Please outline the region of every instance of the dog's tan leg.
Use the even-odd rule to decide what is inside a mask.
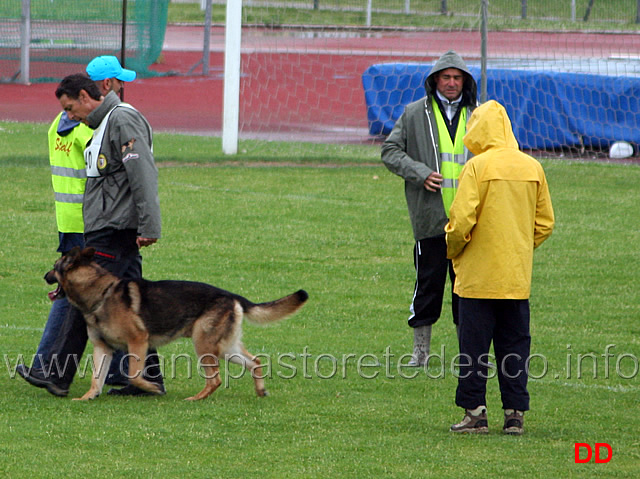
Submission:
[[[260,397],[263,397],[268,395],[264,385],[264,378],[262,372],[262,365],[258,358],[251,354],[244,346],[241,342],[237,342],[226,355],[226,359],[230,362],[243,365],[246,369],[250,371],[254,380],[256,394]]]
[[[129,370],[128,376],[130,384],[149,392],[160,395],[164,394],[164,390],[157,384],[151,382],[143,378],[143,370],[148,350],[148,342],[145,340],[138,340],[137,342],[128,342]]]
[[[207,354],[203,356],[199,356],[201,365],[205,373],[205,386],[199,393],[194,396],[185,399],[192,401],[205,399],[213,393],[220,386],[221,382],[219,370],[219,363],[216,355],[211,355]]]
[[[185,399],[193,401],[205,399],[213,393],[220,386],[221,382],[219,367],[219,350],[211,344],[210,337],[197,326],[193,333],[192,338],[199,364],[204,371],[205,383],[205,387],[197,394]]]
[[[72,400],[89,400],[97,398],[101,394],[108,372],[112,358],[113,350],[100,340],[92,340],[94,349],[93,354],[94,370],[92,375],[91,386],[89,390],[80,398],[75,398]]]

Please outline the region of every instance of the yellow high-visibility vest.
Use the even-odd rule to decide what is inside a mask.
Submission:
[[[457,190],[459,176],[468,157],[468,151],[463,142],[463,138],[466,132],[467,114],[467,108],[463,107],[461,111],[454,141],[452,140],[441,111],[436,102],[435,98],[432,99],[438,132],[441,164],[441,173],[443,177],[442,190],[442,197],[445,210],[447,217],[449,217],[449,211]]]
[[[86,145],[94,132],[84,124],[80,124],[71,130],[67,135],[63,136],[57,133],[58,126],[62,111],[52,123],[48,131],[49,151],[52,179],[52,184],[54,192],[56,217],[58,231],[64,233],[84,233],[84,226],[82,212],[82,206],[86,180],[85,163],[83,154]]]

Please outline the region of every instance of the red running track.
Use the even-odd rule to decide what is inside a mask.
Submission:
[[[479,32],[448,32],[372,33],[341,38],[317,38],[309,35],[254,33],[249,32],[243,39],[240,121],[241,135],[273,139],[304,139],[324,141],[368,141],[366,109],[360,75],[372,64],[386,62],[431,62],[446,50],[453,48],[470,61],[477,61],[480,49]],[[146,115],[155,130],[211,135],[220,135],[222,120],[224,31],[218,27],[212,30],[209,75],[205,77],[197,67],[191,75],[185,74],[201,60],[202,27],[169,26],[166,34],[162,62],[150,68],[158,73],[181,72],[177,75],[139,79],[125,86],[125,99]],[[588,34],[579,33],[557,34],[530,32],[490,32],[489,37],[489,56],[505,58],[545,58],[588,57],[607,58],[613,56],[636,55],[640,50],[640,35]],[[0,120],[50,122],[60,110],[54,95],[56,83],[37,83],[32,85],[0,84]]]

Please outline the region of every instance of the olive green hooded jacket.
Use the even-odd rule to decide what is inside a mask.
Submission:
[[[424,182],[431,173],[440,170],[440,158],[438,134],[431,98],[436,93],[435,78],[436,73],[449,68],[457,68],[465,74],[462,104],[470,110],[468,117],[477,104],[477,85],[461,57],[453,51],[448,51],[436,62],[425,81],[426,96],[408,105],[382,146],[381,155],[382,161],[389,170],[405,180],[405,195],[415,241],[444,234],[444,227],[448,220],[440,192],[431,192],[425,189]]]

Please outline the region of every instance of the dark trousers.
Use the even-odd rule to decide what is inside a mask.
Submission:
[[[93,260],[121,279],[136,279],[142,277],[142,260],[136,244],[136,230],[103,230],[85,235],[85,243],[87,247],[93,247],[97,250]],[[71,307],[61,327],[51,352],[57,356],[58,365],[62,374],[59,378],[61,384],[68,386],[72,381],[85,349],[88,340],[87,327],[82,314],[77,308]],[[155,350],[150,350],[148,354],[143,372],[145,379],[161,384],[163,380],[159,364],[159,359]],[[128,362],[122,365],[124,375],[128,370]],[[57,368],[52,368],[55,373]]]
[[[487,299],[479,299],[459,298],[459,318],[460,366],[456,399],[456,405],[466,409],[474,409],[481,405],[486,405],[486,385],[489,372],[487,363],[495,361],[502,401],[503,409],[529,410],[529,395],[527,389],[527,375],[526,366],[530,353],[530,313],[528,300]],[[489,358],[490,345],[493,340],[495,359]]]
[[[413,301],[410,308],[411,314],[408,321],[410,328],[435,324],[441,315],[447,272],[448,270],[452,288],[452,311],[454,324],[458,324],[458,297],[453,291],[453,285],[455,281],[455,274],[450,260],[446,256],[446,245],[445,234],[417,241],[414,247],[414,264],[416,271],[416,278]]]

